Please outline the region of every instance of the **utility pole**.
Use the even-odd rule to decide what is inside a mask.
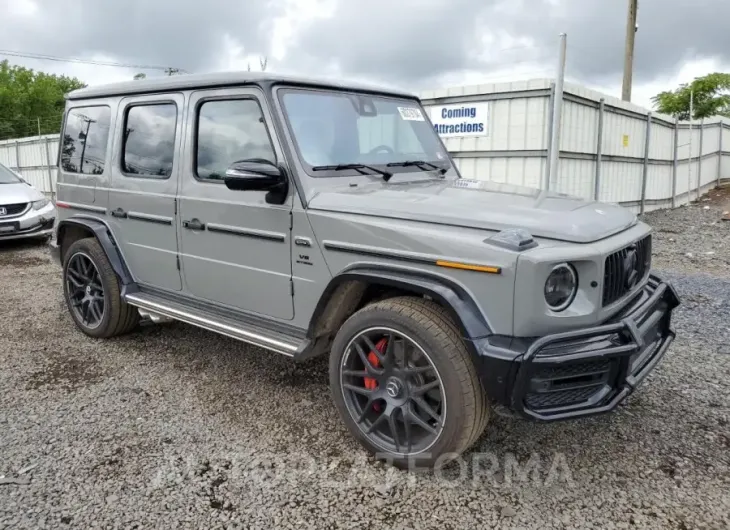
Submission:
[[[638,29],[637,22],[638,0],[628,0],[629,6],[626,31],[626,39],[623,82],[622,89],[622,100],[627,101],[631,101],[633,67],[635,34]]]

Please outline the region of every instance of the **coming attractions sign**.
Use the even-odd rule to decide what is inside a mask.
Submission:
[[[488,136],[488,127],[489,105],[486,101],[479,103],[475,103],[435,106],[429,109],[430,117],[436,132],[442,137],[459,137]]]

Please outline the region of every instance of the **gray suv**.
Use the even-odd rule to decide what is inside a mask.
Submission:
[[[167,77],[82,89],[68,95],[58,170],[58,212],[53,249],[63,267],[64,295],[75,324],[87,335],[106,338],[132,331],[140,320],[186,322],[290,357],[297,362],[328,354],[332,399],[347,428],[369,451],[400,466],[431,465],[456,457],[480,437],[492,411],[546,421],[583,417],[612,410],[637,387],[662,358],[674,337],[669,317],[679,302],[673,287],[651,274],[651,229],[623,208],[535,190],[462,178],[417,98],[393,90],[255,73]]]

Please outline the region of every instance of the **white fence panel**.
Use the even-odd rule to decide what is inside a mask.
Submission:
[[[653,122],[650,133],[649,158],[653,160],[665,160],[669,161],[673,159],[673,153],[674,131],[673,127],[663,124],[663,122]]]
[[[646,132],[646,120],[613,113],[607,107],[604,119],[603,146],[603,155],[639,158],[643,158]]]

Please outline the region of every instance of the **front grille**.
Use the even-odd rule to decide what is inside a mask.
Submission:
[[[12,204],[4,205],[0,204],[0,211],[5,208],[5,214],[0,216],[0,218],[8,217],[21,214],[27,209],[29,203],[18,203],[16,204]]]
[[[643,279],[649,271],[651,266],[651,236],[646,236],[645,238],[608,256],[605,261],[604,268],[603,296],[602,301],[603,306],[609,305],[620,299],[629,292]]]

